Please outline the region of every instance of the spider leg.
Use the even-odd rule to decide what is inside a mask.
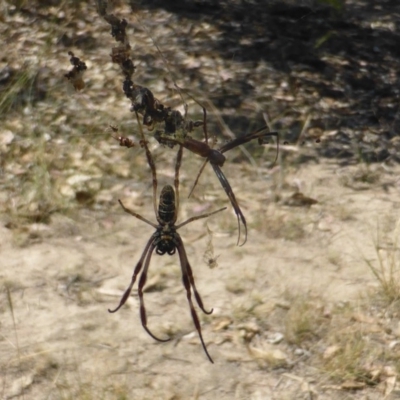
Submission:
[[[208,315],[212,314],[213,310],[212,308],[210,311],[205,310],[200,294],[199,294],[195,285],[192,269],[188,260],[186,252],[184,246],[183,242],[179,235],[178,245],[181,247],[181,253],[179,253],[181,264],[182,272],[183,276],[187,276],[188,279],[190,284],[193,289],[197,303],[202,311],[206,314]],[[179,246],[178,248],[178,253],[179,251]]]
[[[186,90],[182,88],[180,88],[175,82],[175,87],[177,88],[180,93],[182,100],[183,98],[181,92],[183,92],[201,107],[203,111],[203,131],[205,139],[206,144],[208,145],[208,133],[206,125],[207,113],[205,108],[204,105],[197,100]],[[186,118],[187,110],[185,114],[185,120]]]
[[[279,138],[279,132],[270,132],[263,135],[258,138],[258,142],[260,145],[264,144],[264,138],[268,136],[276,136],[277,140],[277,149],[275,158],[272,164],[272,166],[274,166],[278,159],[280,145]]]
[[[205,139],[205,142],[208,146],[208,140],[207,121],[207,113],[205,107],[192,97],[193,100],[195,101],[202,107],[203,111],[203,131]],[[204,162],[198,174],[190,192],[188,196],[188,198],[190,198],[194,190],[197,185],[199,179],[209,159],[207,158]]]
[[[278,149],[279,149],[279,132],[265,132],[269,127],[265,126],[256,131],[236,138],[223,145],[219,150],[222,153],[249,142],[255,139],[259,139],[259,143],[262,144],[265,137],[273,136],[277,137]]]
[[[176,230],[189,223],[196,220],[206,218],[213,215],[226,209],[228,207],[224,207],[215,211],[197,216],[192,217],[188,219],[180,224],[175,226],[175,228]]]
[[[121,200],[118,200],[118,201],[125,212],[131,215],[148,224],[152,226],[157,229],[158,227],[158,226],[150,221],[143,217],[139,214],[131,210],[124,206]]]
[[[148,147],[147,142],[144,135],[141,123],[140,122],[139,116],[137,111],[135,111],[136,116],[139,128],[140,135],[142,144],[145,150],[147,161],[152,173],[153,183],[153,204],[155,215],[158,216],[156,200],[157,194],[157,175],[154,160]]]
[[[156,245],[155,241],[153,240],[147,253],[147,255],[143,270],[139,280],[138,289],[138,293],[140,301],[140,313],[142,325],[148,334],[154,339],[161,342],[166,342],[170,340],[170,338],[165,339],[161,339],[157,337],[151,332],[147,326],[147,318],[144,301],[143,289],[147,280],[147,274],[151,259],[152,254]]]
[[[203,131],[205,139],[206,144],[208,144],[208,139],[207,122],[207,113],[205,107],[201,104],[195,100],[202,108],[203,110]]]
[[[154,248],[154,241],[155,237],[154,234],[153,234],[147,243],[145,248],[141,256],[141,257],[136,266],[133,273],[130,284],[124,293],[122,297],[118,306],[114,309],[113,310],[109,309],[107,310],[111,313],[114,313],[118,311],[126,302],[129,297],[137,276],[139,273],[141,269],[146,256],[148,252],[150,247]]]
[[[207,312],[204,308],[201,298],[195,286],[192,272],[185,250],[182,240],[179,234],[176,234],[177,244],[177,248],[180,260],[181,267],[182,273],[182,278],[184,286],[186,290],[187,297],[193,321],[197,331],[204,350],[207,356],[211,363],[214,363],[209,353],[208,353],[206,345],[202,336],[202,332],[200,322],[192,301],[191,294],[191,289],[192,287],[197,302],[202,311],[207,314],[211,314],[213,310]]]
[[[277,140],[277,149],[275,158],[272,165],[276,163],[279,153],[279,132],[265,132],[269,127],[265,126],[252,133],[241,136],[229,142],[222,146],[219,150],[222,153],[249,142],[253,140],[258,139],[259,144],[261,145],[265,143],[264,141],[266,137],[276,136]]]
[[[174,187],[175,185],[175,213],[173,221],[175,222],[177,219],[179,208],[179,172],[181,165],[183,150],[183,148],[180,144],[179,149],[177,155],[176,161],[175,172]]]
[[[239,246],[243,246],[247,240],[247,225],[246,220],[242,212],[238,203],[231,187],[227,179],[219,166],[215,164],[211,164],[213,168],[215,173],[217,176],[229,199],[234,209],[237,219],[239,232],[237,245],[239,245],[241,233],[241,226],[240,221],[244,227],[245,237],[243,243]]]
[[[209,160],[207,157],[203,164],[198,174],[190,192],[188,196],[188,198],[190,198],[195,188],[196,187],[200,177],[203,171]]]

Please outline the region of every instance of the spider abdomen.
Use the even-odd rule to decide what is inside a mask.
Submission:
[[[175,193],[173,187],[170,185],[165,185],[161,191],[159,205],[158,210],[159,218],[166,224],[174,221],[175,217],[175,207],[176,209],[175,200]]]
[[[161,191],[158,212],[158,219],[159,225],[156,243],[156,254],[162,255],[166,253],[170,255],[174,254],[176,250],[176,244],[175,237],[177,234],[174,225],[176,218],[176,214],[175,191],[171,185],[165,185]]]

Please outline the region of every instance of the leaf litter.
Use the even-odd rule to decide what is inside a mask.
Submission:
[[[261,181],[251,169],[242,175],[241,158],[231,164],[232,178],[252,218],[251,239],[240,255],[234,247],[234,229],[228,217],[213,229],[211,260],[218,257],[218,268],[201,267],[207,239],[189,243],[190,258],[196,260],[195,274],[206,294],[207,304],[216,304],[216,315],[204,319],[206,335],[218,355],[220,373],[204,371],[195,341],[163,349],[142,337],[136,327],[136,303],[119,319],[111,320],[105,311],[110,299],[96,296],[90,282],[99,272],[117,275],[101,283],[98,293],[117,293],[121,275],[128,273],[142,240],[132,221],[121,215],[115,200],[124,193],[135,193],[135,208],[146,204],[149,180],[141,150],[126,152],[113,146],[108,126],[116,120],[133,132],[132,117],[120,89],[120,79],[109,60],[110,36],[89,2],[51,6],[38,2],[11,8],[2,16],[7,52],[0,66],[15,71],[0,76],[2,125],[1,137],[2,281],[11,284],[24,275],[23,287],[12,290],[21,349],[39,365],[44,359],[36,347],[40,344],[51,353],[49,367],[58,369],[57,375],[41,375],[25,360],[16,361],[15,345],[10,345],[12,329],[7,307],[2,307],[5,340],[0,347],[3,395],[19,395],[21,389],[36,399],[49,392],[52,398],[81,397],[87,394],[112,398],[123,392],[136,397],[160,396],[163,379],[179,376],[181,382],[170,390],[184,399],[193,394],[193,381],[204,380],[199,398],[234,398],[238,384],[248,399],[257,392],[278,398],[297,395],[297,387],[286,386],[281,379],[290,379],[303,392],[332,400],[360,391],[370,398],[394,398],[400,391],[397,381],[400,353],[397,345],[399,317],[395,304],[386,304],[370,290],[376,284],[352,242],[365,243],[363,250],[372,258],[368,222],[378,214],[393,222],[397,207],[398,115],[398,89],[395,84],[399,61],[393,47],[399,40],[391,24],[377,24],[375,13],[358,1],[348,2],[344,15],[334,18],[323,8],[309,9],[279,1],[264,9],[247,7],[242,24],[234,23],[241,4],[219,2],[211,14],[203,13],[201,23],[194,22],[190,9],[170,11],[158,8],[155,0],[132,23],[131,37],[139,43],[137,80],[175,104],[170,75],[148,36],[140,27],[145,24],[167,57],[179,85],[192,89],[194,94],[212,100],[219,114],[237,135],[263,124],[260,109],[267,111],[274,128],[282,130],[283,139],[296,144],[307,115],[311,115],[304,143],[295,153],[283,147],[279,175]],[[151,323],[162,330],[162,320],[174,321],[187,332],[189,319],[178,314],[175,298],[183,293],[170,291],[179,279],[174,262],[165,266],[158,258],[149,299],[149,307],[164,306],[160,315],[151,315]],[[286,289],[304,294],[312,293],[333,309],[329,318],[321,319],[321,330],[303,335],[309,312],[318,312],[316,305],[301,306],[306,318],[298,321],[290,311],[300,299],[284,297]],[[78,287],[85,302],[56,295],[57,273],[85,267],[89,284]],[[300,207],[284,208],[273,199],[294,196],[289,184],[294,178],[313,183],[311,200],[319,201],[305,212]],[[62,79],[67,70],[69,49],[89,62],[83,93],[72,92]],[[198,198],[182,201],[182,208],[201,207],[203,197],[212,192],[216,202],[224,202],[218,186],[208,176],[198,190]],[[284,339],[270,344],[271,332],[284,332],[287,318],[299,328],[296,346]],[[140,374],[142,381],[128,387],[120,379],[100,381],[97,376],[107,377],[114,367],[122,368],[121,375]],[[198,167],[194,157],[186,157],[182,187],[187,190]],[[337,230],[307,230],[307,234],[295,234],[303,226],[319,222],[327,217]],[[157,162],[167,166],[172,154],[156,148]],[[93,231],[110,223],[110,218],[116,221],[103,237],[94,238]],[[116,10],[132,22],[129,7],[116,1]],[[57,214],[66,215],[65,230],[53,228]],[[328,252],[340,251],[339,265],[330,265]],[[88,256],[92,262],[83,265],[71,257],[72,253]],[[349,178],[344,182],[334,176],[339,164]],[[389,20],[399,10],[393,4],[383,11]],[[223,283],[230,280],[242,289],[228,292]],[[257,276],[256,280],[235,283],[232,277]],[[384,163],[385,170],[367,171],[375,161]],[[199,224],[191,235],[201,237],[207,227]],[[210,117],[210,131],[219,132],[217,118]],[[258,59],[257,42],[265,45],[265,57]],[[62,332],[74,332],[79,348]],[[323,38],[314,50],[306,40]],[[346,210],[336,208],[344,196]],[[235,313],[248,298],[244,313]],[[334,334],[342,332],[351,346]],[[350,334],[359,331],[364,335],[351,339]],[[309,358],[302,358],[300,350],[310,352]],[[338,356],[342,364],[328,364]],[[329,27],[336,34],[324,37]],[[126,360],[123,367],[115,352]],[[375,56],[385,54],[385,64]],[[273,236],[264,220],[273,225]],[[220,335],[236,339],[220,341]],[[100,367],[105,356],[109,366]],[[164,266],[166,274],[156,272]],[[285,301],[289,309],[278,306]],[[391,232],[390,221],[384,229]]]

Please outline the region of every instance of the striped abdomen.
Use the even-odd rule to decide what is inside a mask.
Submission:
[[[160,218],[163,222],[168,223],[173,223],[175,216],[175,193],[173,188],[170,184],[163,187],[161,192],[160,197],[158,212]]]

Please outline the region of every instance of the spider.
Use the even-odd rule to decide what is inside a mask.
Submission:
[[[128,298],[138,275],[141,272],[138,285],[138,292],[140,303],[140,314],[142,325],[148,334],[154,339],[161,342],[165,342],[170,340],[170,338],[164,339],[157,338],[147,327],[147,318],[143,295],[143,291],[147,278],[147,274],[153,252],[162,255],[166,254],[173,255],[177,250],[181,267],[183,284],[185,288],[192,318],[203,348],[210,362],[214,363],[208,352],[202,335],[200,323],[192,301],[192,290],[199,308],[206,314],[211,314],[214,310],[207,311],[204,307],[202,300],[199,293],[196,288],[192,268],[189,262],[181,236],[177,231],[183,226],[195,220],[206,218],[226,209],[226,207],[220,209],[209,213],[192,217],[177,225],[176,223],[179,207],[179,171],[182,159],[183,147],[179,146],[176,159],[175,170],[174,188],[170,185],[164,186],[161,192],[158,208],[156,203],[157,185],[156,169],[153,158],[145,140],[137,112],[136,114],[142,138],[141,144],[145,150],[148,163],[152,172],[153,184],[153,204],[157,221],[157,224],[150,221],[125,206],[120,199],[119,202],[124,211],[129,214],[154,227],[155,231],[149,239],[139,260],[134,269],[130,284],[122,296],[119,305],[113,310],[109,309],[109,313],[115,313],[124,305]]]
[[[279,132],[267,132],[268,128],[265,126],[252,133],[240,136],[225,144],[218,149],[211,148],[208,142],[207,119],[207,113],[204,106],[190,96],[195,101],[202,107],[203,111],[203,123],[202,123],[205,142],[202,142],[187,136],[183,138],[167,135],[159,131],[154,135],[157,141],[162,144],[177,144],[184,147],[194,153],[206,159],[200,169],[193,186],[189,194],[190,197],[195,188],[202,172],[209,161],[215,173],[227,195],[235,212],[237,218],[239,231],[237,245],[239,245],[241,233],[241,222],[244,227],[244,242],[239,246],[243,246],[247,240],[247,225],[246,220],[228,180],[221,169],[225,162],[226,158],[223,153],[244,144],[256,139],[260,145],[267,143],[265,138],[273,136],[277,137],[277,154],[274,163],[276,162],[279,150]]]

